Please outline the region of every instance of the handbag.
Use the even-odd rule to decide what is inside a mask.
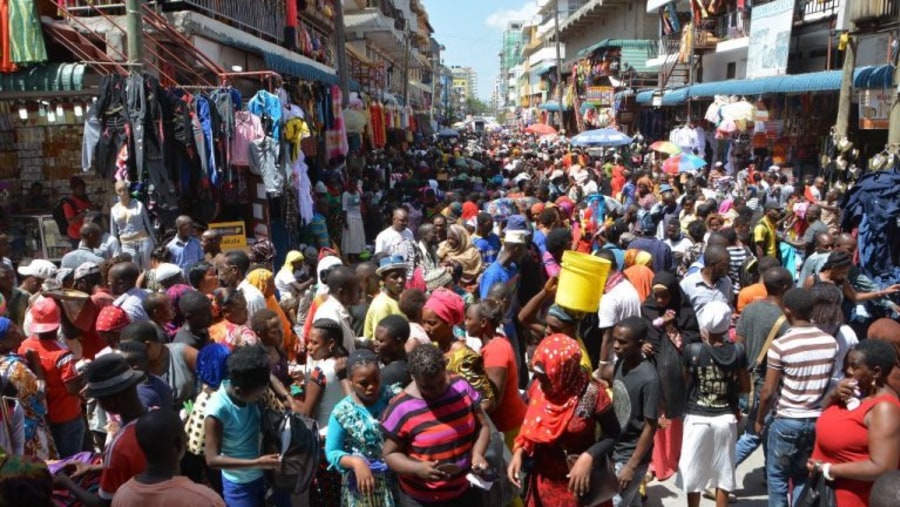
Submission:
[[[578,506],[591,507],[599,505],[614,497],[619,492],[619,483],[612,460],[608,456],[604,456],[600,463],[594,462],[589,481],[589,491],[578,497]],[[567,466],[570,472],[579,456],[578,454],[567,454],[566,459]]]
[[[619,492],[619,483],[613,461],[607,456],[603,456],[599,462],[595,459],[590,475],[588,492],[578,497],[578,506],[591,507],[601,504],[614,497]],[[576,410],[582,412],[584,416],[593,412],[597,397],[599,394],[600,384],[596,382],[590,382]],[[566,452],[566,462],[569,472],[573,467],[580,454],[570,454]]]
[[[794,507],[837,507],[836,495],[832,484],[827,481],[821,471],[813,471],[807,482],[800,496]]]

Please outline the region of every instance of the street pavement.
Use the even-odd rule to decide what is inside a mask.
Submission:
[[[768,506],[766,489],[763,483],[764,471],[764,461],[762,448],[759,448],[743,463],[738,467],[736,475],[738,490],[734,492],[739,500],[735,503],[729,505],[744,507],[764,507]],[[648,484],[648,501],[645,507],[654,507],[687,506],[687,496],[676,485],[676,480],[674,476],[663,483],[654,481]],[[715,501],[701,497],[701,506],[713,506]]]

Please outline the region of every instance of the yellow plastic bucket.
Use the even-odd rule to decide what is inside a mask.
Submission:
[[[562,307],[573,310],[585,312],[597,312],[611,264],[607,260],[590,255],[574,251],[565,251],[562,258],[562,262],[555,302]]]

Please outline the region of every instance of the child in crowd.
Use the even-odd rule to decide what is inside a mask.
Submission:
[[[134,341],[120,343],[119,350],[132,369],[139,371],[145,375],[145,380],[137,385],[138,397],[146,409],[159,408],[174,409],[171,391],[167,383],[159,377],[148,372],[148,357],[145,345]]]
[[[407,362],[406,344],[410,336],[410,324],[405,318],[399,315],[390,315],[379,322],[375,332],[374,350],[383,365],[381,369],[381,380],[384,385],[396,391],[401,389],[411,382]]]
[[[165,293],[154,292],[146,296],[142,303],[143,308],[150,320],[161,335],[160,341],[164,343],[168,342],[168,336],[166,332],[166,327],[175,317],[175,311],[171,301]]]
[[[186,451],[187,439],[177,413],[167,409],[149,411],[135,423],[137,442],[144,454],[147,462],[145,470],[132,478],[118,489],[112,501],[112,507],[128,507],[138,505],[145,507],[226,507],[221,497],[208,487],[198,484],[179,474],[179,464]]]
[[[266,490],[263,475],[264,469],[277,469],[281,464],[279,454],[260,455],[261,414],[257,403],[269,385],[269,364],[265,349],[260,346],[244,346],[235,349],[228,360],[228,377],[212,397],[207,408],[205,422],[205,454],[208,467],[222,469],[223,496],[228,507],[257,507],[264,504]]]
[[[395,505],[392,493],[393,477],[383,459],[382,452],[384,437],[379,424],[379,420],[394,392],[381,382],[377,355],[366,349],[358,349],[351,354],[347,362],[348,378],[352,387],[351,393],[338,403],[330,415],[326,443],[326,456],[330,465],[341,472],[342,477],[341,486],[342,505],[347,506],[376,505],[386,507],[391,507]],[[379,330],[385,321],[388,317],[379,324]]]

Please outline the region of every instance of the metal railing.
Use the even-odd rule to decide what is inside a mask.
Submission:
[[[849,7],[848,17],[855,23],[862,21],[866,21],[882,19],[893,19],[895,23],[900,16],[900,0],[851,0]]]
[[[164,11],[190,10],[200,13],[264,40],[281,44],[283,40],[285,8],[285,0],[179,0],[165,2]],[[124,4],[122,0],[68,0],[66,10],[71,14],[77,16],[83,15],[87,16],[95,15],[97,9],[112,15],[124,15]],[[147,4],[152,5],[156,3],[148,0]]]
[[[750,36],[750,21],[751,17],[750,12],[736,11],[716,17],[717,19],[715,34],[719,40],[731,40]]]
[[[833,15],[837,15],[844,0],[800,0],[796,3],[795,18],[795,22],[809,22],[819,20]],[[860,0],[850,0],[853,2],[862,1]]]
[[[657,41],[658,43],[658,55],[668,55],[678,53],[680,50],[682,36],[681,31],[677,33],[667,34]]]

